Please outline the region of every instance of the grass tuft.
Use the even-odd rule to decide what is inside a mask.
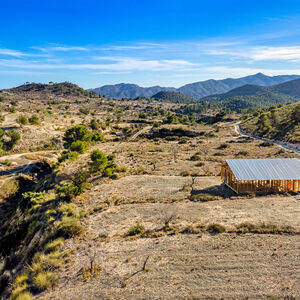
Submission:
[[[57,284],[57,276],[53,273],[49,271],[45,271],[47,272],[42,272],[38,273],[34,278],[33,276],[33,284],[38,290],[43,291],[53,287]]]

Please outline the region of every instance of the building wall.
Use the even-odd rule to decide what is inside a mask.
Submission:
[[[229,167],[227,163],[221,166],[221,178],[224,183],[237,193],[255,192],[256,193],[280,192],[300,192],[300,180],[264,180],[242,181],[238,181]]]

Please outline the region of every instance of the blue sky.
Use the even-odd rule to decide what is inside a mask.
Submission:
[[[27,82],[71,81],[85,88],[97,87],[106,84],[113,84],[122,82],[138,84],[142,86],[158,85],[179,87],[184,84],[214,78],[239,77],[262,72],[268,75],[291,74],[300,74],[300,0],[262,0],[258,1],[238,0],[213,0],[207,1],[197,0],[153,0],[149,1],[137,0],[83,0],[64,1],[50,0],[45,1],[37,0],[1,0],[0,34],[0,89],[15,86]]]

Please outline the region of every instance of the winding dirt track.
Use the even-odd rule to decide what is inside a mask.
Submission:
[[[296,146],[290,144],[275,140],[272,140],[264,138],[254,136],[247,133],[243,131],[240,127],[240,123],[235,123],[234,126],[236,132],[241,135],[244,136],[251,138],[255,140],[260,140],[260,141],[272,143],[277,145],[288,150],[290,150],[294,151],[298,154],[300,154],[300,148]]]

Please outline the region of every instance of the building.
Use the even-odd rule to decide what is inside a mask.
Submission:
[[[237,193],[242,193],[253,192],[257,193],[280,192],[300,192],[300,162],[297,158],[285,159],[274,158],[276,159],[229,159],[221,166],[221,178],[227,186]]]

